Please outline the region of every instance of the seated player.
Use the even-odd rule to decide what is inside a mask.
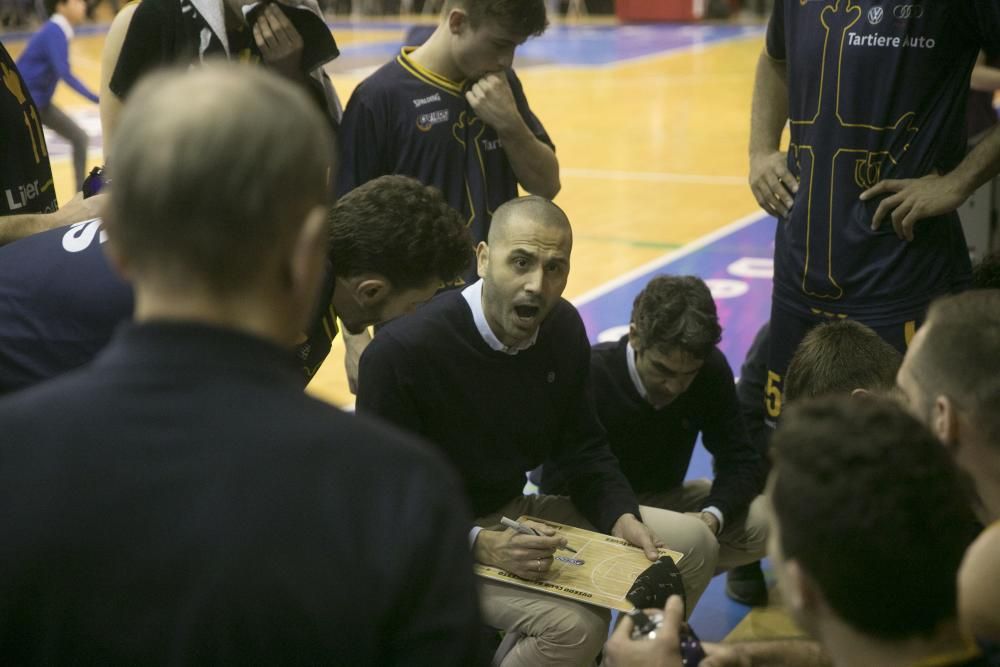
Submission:
[[[850,395],[858,393],[887,394],[894,390],[897,373],[902,362],[902,355],[869,327],[852,320],[839,320],[818,325],[807,333],[795,351],[789,364],[785,385],[785,405],[804,399],[833,395]]]
[[[844,397],[794,406],[777,431],[772,444],[773,468],[768,488],[774,518],[770,551],[789,612],[803,628],[819,641],[836,666],[908,664],[965,665],[984,664],[969,647],[956,622],[955,571],[975,531],[974,518],[964,498],[959,473],[927,428],[886,400],[854,401]]]
[[[749,441],[740,412],[731,369],[717,345],[722,333],[713,297],[704,282],[695,276],[659,276],[650,281],[634,301],[628,334],[616,342],[598,344],[591,350],[591,373],[597,411],[614,455],[643,505],[665,509],[670,520],[666,533],[672,541],[692,531],[709,530],[718,544],[718,559],[709,566],[718,571],[757,561],[765,555],[767,535],[766,511],[761,497],[760,457]],[[684,481],[698,435],[714,459],[715,479]],[[557,462],[545,463],[540,486],[542,493],[558,494],[566,491],[565,471]]]
[[[664,510],[640,507],[608,444],[593,405],[589,366],[590,348],[582,320],[572,305],[561,297],[569,273],[572,235],[568,219],[555,204],[534,195],[509,202],[496,210],[488,241],[477,246],[479,281],[462,290],[442,293],[412,315],[390,323],[381,330],[361,358],[357,406],[358,414],[376,416],[425,438],[443,451],[459,472],[476,518],[471,538],[474,559],[534,581],[543,578],[552,565],[555,549],[565,541],[540,524],[541,536],[527,536],[502,527],[500,519],[525,514],[612,534],[641,547],[651,560],[658,558],[654,546],[660,539],[686,556],[679,563],[691,610],[712,577],[718,546],[707,527],[677,537],[666,530],[671,521]],[[489,625],[525,636],[506,657],[503,665],[590,665],[606,639],[609,616],[607,610],[487,580],[480,587],[484,618]],[[569,488],[568,496],[524,496],[525,473],[550,459],[562,468]]]
[[[901,362],[901,354],[868,327],[852,320],[836,320],[818,325],[805,336],[792,357],[786,376],[784,400],[786,404],[798,399],[832,394],[869,393],[883,394],[891,392],[895,385],[895,376]],[[769,468],[768,442],[771,431],[765,424],[766,415],[764,399],[780,404],[781,396],[773,390],[768,393],[766,358],[769,343],[769,327],[766,323],[758,332],[742,366],[737,391],[745,424],[756,449],[760,452],[765,470]],[[727,592],[738,601],[743,594],[749,597],[762,588],[764,579],[758,562],[731,570],[728,575]]]
[[[310,379],[329,352],[331,340],[337,333],[336,316],[352,331],[402,315],[432,296],[440,284],[455,279],[471,260],[469,235],[457,213],[448,206],[438,191],[404,176],[385,176],[339,200],[330,210],[328,270],[321,294],[321,303],[296,351],[304,376]],[[0,393],[13,391],[70,370],[92,359],[107,343],[117,326],[131,316],[133,308],[132,289],[114,272],[100,246],[107,237],[99,219],[34,235],[0,248],[0,336]]]
[[[989,663],[962,633],[957,621],[955,572],[975,532],[974,517],[965,499],[959,472],[928,430],[896,404],[885,399],[859,401],[838,397],[803,402],[788,409],[772,439],[773,464],[767,495],[771,509],[770,555],[786,609],[830,657],[828,661],[805,641],[784,643],[805,649],[791,659],[740,659],[736,651],[747,644],[708,646],[709,656],[700,662],[703,667],[762,665],[831,665],[839,667],[906,665],[984,667]],[[658,650],[623,636],[628,627],[619,630],[608,644],[608,659],[615,667],[650,666],[681,667],[675,624],[654,640]]]
[[[898,392],[915,415],[928,426],[951,453],[963,473],[974,480],[980,519],[989,526],[971,548],[962,567],[959,594],[961,621],[978,639],[997,642],[994,629],[999,622],[994,601],[1000,592],[996,588],[997,521],[1000,517],[1000,459],[996,445],[1000,440],[996,406],[1000,396],[1000,371],[995,360],[1000,359],[1000,289],[970,291],[933,302],[925,323],[916,333],[897,373]],[[809,642],[781,642],[763,641],[740,643],[726,647],[726,653],[734,660],[752,660],[756,664],[829,664]],[[744,664],[737,662],[717,662],[718,666]]]
[[[1000,436],[1000,322],[1000,289],[981,289],[938,300],[932,304],[925,324],[914,337],[898,376],[898,384],[913,412],[928,424],[974,484],[980,518],[987,528],[970,551],[962,569],[960,594],[962,621],[977,638],[1000,643],[1000,615],[996,604],[1000,591],[997,563],[1000,552]]]
[[[92,365],[0,400],[0,487],[7,498],[0,516],[0,662],[7,664],[181,664],[478,665],[480,620],[466,536],[468,515],[454,473],[424,445],[396,431],[343,413],[305,395],[289,348],[311,315],[324,274],[330,135],[325,119],[300,89],[262,70],[223,64],[151,77],[130,98],[116,135],[107,230],[109,255],[135,287],[136,313]]]

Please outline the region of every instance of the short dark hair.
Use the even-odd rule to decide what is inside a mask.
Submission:
[[[331,262],[336,276],[349,277],[368,272],[381,274],[390,280],[394,288],[403,289],[422,287],[434,280],[449,284],[471,265],[473,246],[470,234],[459,213],[449,206],[440,191],[407,176],[387,175],[367,182],[343,196],[331,209],[329,215]]]
[[[817,325],[807,333],[795,351],[786,373],[784,395],[787,402],[808,398],[834,394],[848,394],[858,388],[880,393],[890,391],[895,385],[896,375],[902,362],[902,355],[869,327],[852,320],[838,320]]]
[[[47,16],[51,17],[56,11],[57,6],[64,3],[68,0],[44,0],[44,8],[46,12]]]
[[[984,257],[973,266],[973,286],[977,289],[995,289],[1000,288],[1000,252],[996,252]]]
[[[987,441],[1000,446],[1000,327],[1000,289],[978,289],[939,299],[932,303],[925,324],[924,340],[913,366],[925,395],[930,399],[937,395],[946,395],[954,401],[957,409],[970,415],[977,428],[981,429]]]
[[[637,296],[634,301],[631,317],[640,346],[644,349],[656,349],[666,354],[675,349],[682,350],[697,359],[705,359],[720,341],[722,332],[715,304],[709,289],[702,279],[695,276],[675,276],[663,275],[653,278]]]
[[[236,293],[257,275],[262,260],[291,242],[312,208],[329,206],[329,174],[333,152],[330,128],[313,100],[300,88],[266,70],[233,63],[215,62],[193,70],[166,69],[144,78],[129,98],[113,140],[112,160],[108,163],[114,182],[106,215],[109,234],[138,272],[153,271],[159,280],[183,286],[196,281],[219,293]]]
[[[784,559],[795,559],[817,584],[836,615],[863,634],[888,641],[932,634],[940,622],[956,617],[956,575],[966,549],[976,535],[975,520],[956,467],[945,449],[927,429],[893,400],[878,398],[859,402],[848,397],[829,397],[795,404],[784,414],[772,441],[773,474],[770,492]]]
[[[543,34],[548,25],[544,0],[446,0],[444,7],[445,12],[457,7],[464,9],[473,28],[478,28],[485,22],[494,22],[508,33],[524,38]]]

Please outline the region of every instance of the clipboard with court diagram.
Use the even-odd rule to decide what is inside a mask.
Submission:
[[[537,582],[526,580],[502,569],[477,563],[474,567],[476,574],[485,578],[611,609],[629,611],[634,607],[625,597],[637,577],[652,565],[640,549],[619,538],[529,516],[522,516],[517,520],[538,522],[556,529],[572,548],[577,550],[576,555],[560,549],[546,578]],[[670,557],[676,564],[683,558],[683,553],[660,547],[660,555]]]

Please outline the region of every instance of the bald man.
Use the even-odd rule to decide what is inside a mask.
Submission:
[[[153,75],[129,98],[116,134],[105,251],[135,288],[134,322],[120,325],[113,340],[90,365],[0,400],[0,487],[10,500],[0,513],[0,664],[172,664],[477,665],[481,629],[458,480],[428,447],[385,426],[348,416],[302,393],[298,363],[289,350],[314,312],[326,264],[329,148],[332,140],[322,115],[298,87],[258,68],[214,64],[188,72]]]
[[[589,342],[579,314],[562,296],[570,268],[572,233],[566,215],[550,201],[534,196],[510,201],[496,210],[487,241],[477,246],[477,272],[481,279],[463,290],[441,294],[424,307],[382,329],[361,358],[357,412],[383,418],[436,444],[458,469],[476,518],[470,538],[475,559],[532,580],[544,579],[563,540],[542,524],[534,525],[543,534],[532,537],[501,528],[500,518],[526,514],[616,535],[642,548],[653,561],[660,538],[687,556],[679,563],[691,609],[710,579],[719,544],[707,528],[676,544],[662,529],[670,513],[640,506],[610,449],[594,408],[589,377]],[[481,603],[487,623],[523,635],[502,665],[584,665],[593,663],[607,635],[608,614],[605,610],[494,582],[482,583]],[[525,472],[548,460],[557,462],[568,478],[569,496],[523,495]]]

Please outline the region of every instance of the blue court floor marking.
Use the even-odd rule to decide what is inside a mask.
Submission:
[[[771,292],[771,264],[774,227],[774,219],[761,213],[754,213],[734,222],[679,249],[629,272],[618,278],[573,300],[583,319],[592,341],[616,339],[614,333],[627,326],[633,300],[651,278],[661,273],[698,275],[707,281],[713,290],[723,328],[723,339],[720,347],[737,373],[758,328],[769,316]]]
[[[640,267],[573,300],[583,319],[592,343],[602,339],[616,339],[626,332],[633,300],[650,279],[664,273],[697,275],[705,279],[713,291],[723,328],[723,340],[721,346],[736,374],[758,329],[769,318],[773,248],[774,219],[761,213],[754,213]],[[690,620],[698,635],[707,641],[719,641],[725,638],[749,612],[749,608],[731,601],[725,594],[725,575],[714,578],[700,600]],[[687,475],[688,479],[713,477],[711,457],[698,440]]]

